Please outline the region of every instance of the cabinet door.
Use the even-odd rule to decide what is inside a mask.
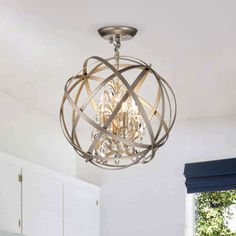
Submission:
[[[19,167],[3,162],[5,161],[0,161],[0,230],[10,231],[11,232],[18,233],[22,230],[20,229],[21,209],[21,184],[18,179],[18,175],[21,173],[21,169]]]
[[[59,180],[53,177],[40,173],[35,172],[28,170],[23,169],[23,187],[22,191],[23,221],[23,233],[28,236],[62,236],[63,234],[63,183]]]
[[[83,188],[79,187],[78,185],[74,184],[65,183],[64,186],[64,236],[99,236],[99,208],[98,204],[99,194],[97,190],[93,191]]]

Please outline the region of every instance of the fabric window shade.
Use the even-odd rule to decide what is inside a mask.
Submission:
[[[236,158],[231,158],[233,159],[228,159],[212,161],[205,162],[191,163],[185,164],[184,174],[186,178],[186,182],[185,183],[187,188],[187,192],[190,193],[204,192],[219,191],[227,190],[236,189]]]

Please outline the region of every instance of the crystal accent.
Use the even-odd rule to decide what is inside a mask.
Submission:
[[[120,109],[114,118],[107,130],[114,134],[129,140],[133,141],[138,140],[142,140],[145,133],[145,124],[142,116],[134,100],[129,96],[122,104]],[[104,126],[110,117],[114,110],[120,102],[123,97],[127,92],[127,90],[120,80],[119,81],[117,78],[112,80],[106,85],[101,98],[98,105],[94,119],[100,126]],[[115,164],[119,165],[120,161],[119,159],[133,154],[138,152],[135,147],[126,145],[122,141],[118,141],[107,136],[108,135],[103,134],[99,141],[99,145],[96,145],[95,149],[93,153],[102,158],[106,161],[109,159],[114,159]],[[91,135],[92,140],[96,139],[98,131],[94,130]]]

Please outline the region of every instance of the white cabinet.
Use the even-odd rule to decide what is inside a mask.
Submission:
[[[23,186],[22,190],[23,226],[23,233],[28,236],[63,236],[63,182],[51,176],[46,175],[28,170],[23,169]]]
[[[20,224],[19,220],[21,219],[21,185],[18,179],[18,175],[21,173],[21,169],[18,167],[14,165],[0,161],[0,229],[3,230],[18,233],[21,231]]]
[[[63,175],[39,166],[23,161],[4,153],[0,152],[0,230],[16,233],[22,233],[28,236],[99,236],[99,188],[93,185],[77,179]],[[19,174],[22,175],[22,182],[18,180]]]
[[[88,188],[78,187],[78,184],[65,183],[64,186],[64,236],[98,236],[99,234],[99,193],[98,188]]]

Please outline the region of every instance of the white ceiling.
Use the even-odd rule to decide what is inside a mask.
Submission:
[[[0,0],[0,13],[1,17],[0,28],[0,91],[45,114],[57,118],[64,84],[68,77],[80,70],[83,60],[92,55],[107,57],[114,53],[110,45],[99,37],[96,31],[100,26],[116,24],[125,24],[137,27],[139,31],[136,37],[131,41],[125,42],[121,51],[126,55],[135,56],[151,63],[156,70],[170,83],[175,91],[178,103],[178,119],[227,115],[236,115],[236,55],[236,16],[235,12],[236,6],[236,0],[194,0],[166,1],[152,0],[128,0],[124,1],[104,0],[93,1],[89,0],[38,0]]]

